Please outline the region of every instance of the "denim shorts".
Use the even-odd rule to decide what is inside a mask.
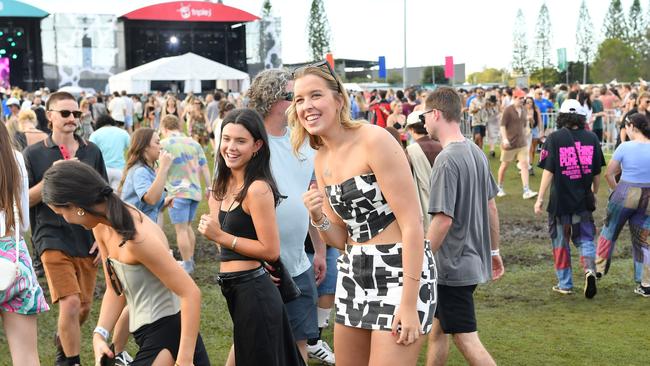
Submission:
[[[315,283],[314,270],[312,265],[305,272],[292,278],[301,291],[301,295],[296,299],[285,304],[291,326],[294,339],[298,341],[317,338],[319,333],[318,329],[317,310],[317,293]]]
[[[195,217],[199,202],[194,200],[183,198],[174,198],[172,206],[169,207],[169,216],[172,223],[173,224],[189,223],[193,221]]]
[[[337,270],[337,259],[340,255],[339,250],[333,247],[328,247],[326,253],[326,263],[327,267],[325,279],[321,283],[317,288],[318,296],[329,295],[334,295],[336,290]],[[308,257],[313,266],[313,261],[314,253],[307,253]]]

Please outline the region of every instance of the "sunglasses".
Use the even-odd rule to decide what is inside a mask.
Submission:
[[[289,102],[293,101],[294,95],[294,93],[290,91],[291,92],[288,92],[281,94],[281,100],[289,101]]]
[[[71,114],[75,117],[73,118],[80,118],[82,114],[82,112],[80,111],[60,110],[49,110],[51,111],[58,112],[64,118],[68,118]]]
[[[109,257],[106,261],[106,266],[107,274],[108,274],[111,285],[117,296],[121,296],[123,292],[123,287],[113,268],[112,261]]]
[[[327,60],[323,60],[318,62],[304,66],[298,68],[294,70],[293,75],[295,79],[295,74],[300,70],[302,70],[309,67],[321,68],[325,66],[329,74],[335,79],[337,86],[337,91],[341,93],[342,92],[342,88],[338,80],[335,75],[335,74]]]
[[[419,115],[418,117],[420,121],[424,124],[425,122],[425,114],[429,113],[435,110],[436,109],[432,109],[427,111],[426,111]]]

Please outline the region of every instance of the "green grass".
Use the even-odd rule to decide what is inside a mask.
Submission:
[[[501,249],[506,268],[506,275],[497,282],[479,286],[475,298],[479,331],[482,341],[500,365],[647,365],[650,356],[647,327],[650,301],[632,293],[634,286],[629,234],[626,230],[617,244],[615,255],[610,273],[598,282],[598,295],[591,301],[580,294],[583,283],[577,249],[572,248],[576,295],[562,296],[551,291],[551,286],[556,283],[545,215],[536,217],[533,213],[534,200],[521,200],[521,181],[514,165],[506,173],[505,188],[508,196],[497,199],[501,221]],[[226,359],[231,339],[231,323],[224,299],[214,278],[218,270],[215,247],[197,235],[197,270],[194,276],[202,291],[201,332],[213,365],[222,365]],[[54,354],[52,337],[56,328],[57,305],[51,311],[39,316],[39,350],[43,365],[51,365]],[[100,298],[96,298],[90,319],[82,328],[82,360],[88,365],[92,364],[91,332],[99,312]],[[596,219],[598,231],[602,224],[606,199],[606,189],[601,189]],[[0,330],[0,365],[10,365],[6,340]],[[453,345],[448,365],[464,365],[465,361]],[[537,177],[531,177],[531,188],[537,190],[541,173],[537,168]],[[166,232],[172,244],[175,236],[171,227],[167,225]],[[97,294],[103,293],[104,281],[99,277]],[[499,159],[490,159],[495,177]],[[199,207],[199,214],[207,211],[207,205],[204,201]],[[331,344],[331,331],[325,331],[324,338]],[[128,348],[133,355],[137,348],[131,341]],[[424,365],[425,348],[419,364]]]

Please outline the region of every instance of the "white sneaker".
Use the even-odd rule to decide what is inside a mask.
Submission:
[[[327,364],[331,365],[335,365],[335,356],[333,352],[329,346],[326,342],[322,340],[318,340],[315,345],[307,345],[307,349],[309,358],[318,360]]]
[[[497,197],[502,197],[506,196],[506,192],[505,192],[502,187],[501,189],[499,186],[498,190]]]
[[[122,351],[122,352],[116,355],[115,358],[115,365],[118,366],[129,366],[133,359],[128,353],[127,351]]]
[[[535,197],[539,194],[538,193],[531,190],[528,190],[523,193],[523,199],[530,199]]]

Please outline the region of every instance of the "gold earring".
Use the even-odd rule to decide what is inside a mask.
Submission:
[[[78,209],[77,214],[79,216],[83,216],[85,215],[85,211],[82,209]]]

